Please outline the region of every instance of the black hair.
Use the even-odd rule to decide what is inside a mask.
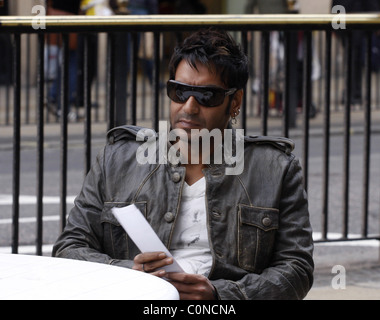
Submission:
[[[226,31],[213,28],[200,30],[187,37],[181,45],[176,47],[169,64],[170,78],[175,80],[175,74],[180,61],[185,60],[195,69],[197,63],[207,66],[209,70],[217,73],[227,88],[243,89],[246,85],[249,76],[248,69],[248,60],[241,48],[230,35]]]

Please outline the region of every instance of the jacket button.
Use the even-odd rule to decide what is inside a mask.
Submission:
[[[265,227],[269,227],[272,223],[271,219],[267,217],[265,217],[264,219],[263,217],[262,223]]]
[[[181,180],[181,176],[180,173],[176,172],[172,175],[172,181],[176,183],[177,183]]]
[[[167,212],[166,214],[165,212],[164,218],[167,223],[170,223],[174,221],[175,217],[175,215],[171,212]]]

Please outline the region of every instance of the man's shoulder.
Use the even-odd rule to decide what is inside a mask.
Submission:
[[[124,142],[132,141],[140,143],[144,142],[151,139],[158,139],[158,135],[156,131],[152,129],[139,126],[127,125],[113,128],[107,134],[107,139],[109,144],[114,144],[118,142]],[[287,138],[282,137],[262,136],[244,136],[244,141],[247,147],[254,145],[258,146],[260,145],[269,146],[281,151],[289,155],[294,151],[295,145],[293,141]]]
[[[244,138],[246,145],[246,146],[255,145],[261,145],[270,146],[275,148],[289,155],[293,152],[295,146],[294,142],[290,139],[282,137],[260,136],[245,136]]]
[[[108,131],[107,136],[107,140],[109,144],[114,144],[119,141],[146,141],[148,138],[153,137],[157,138],[157,133],[152,129],[142,127],[138,126],[128,125],[116,127]]]

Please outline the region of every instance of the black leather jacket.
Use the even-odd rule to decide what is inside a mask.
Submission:
[[[220,299],[303,299],[311,288],[313,280],[313,250],[312,231],[309,219],[307,197],[302,186],[303,178],[299,162],[291,152],[294,146],[290,140],[264,137],[245,137],[244,159],[245,163],[243,173],[239,175],[225,175],[225,164],[208,166],[204,171],[206,182],[206,202],[209,238],[213,262],[209,277]],[[112,207],[122,207],[132,203],[136,204],[150,223],[164,244],[169,248],[180,207],[185,171],[184,167],[167,164],[137,164],[135,153],[142,142],[136,142],[137,127],[126,126],[112,130],[109,134],[109,142],[98,156],[84,183],[83,188],[69,216],[66,228],[54,246],[53,256],[91,261],[132,268],[134,258],[139,252],[111,212]]]

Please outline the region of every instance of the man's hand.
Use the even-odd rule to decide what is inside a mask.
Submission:
[[[131,268],[138,271],[146,272],[159,277],[163,277],[167,275],[166,270],[156,270],[173,263],[173,258],[167,257],[165,253],[161,252],[153,252],[151,253],[142,253],[137,255],[134,259],[134,266]]]
[[[180,300],[215,300],[215,290],[209,279],[201,275],[182,273],[169,273],[165,276],[170,282],[178,291],[180,295]]]

